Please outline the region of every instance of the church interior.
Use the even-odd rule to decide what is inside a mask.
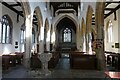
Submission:
[[[68,79],[79,78],[79,80],[84,80],[82,79],[87,78],[90,80],[93,78],[98,78],[94,80],[100,79],[105,80],[111,80],[111,78],[120,79],[120,38],[119,34],[120,28],[120,1],[118,0],[60,0],[6,0],[2,0],[0,3],[0,11],[1,9],[0,16],[0,61],[1,65],[0,68],[1,79],[5,80],[11,78],[21,78],[19,79],[28,78],[46,78],[44,79],[55,78],[60,79],[64,78]]]

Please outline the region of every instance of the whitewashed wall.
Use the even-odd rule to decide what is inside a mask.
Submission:
[[[20,47],[19,47],[16,49],[15,48],[15,44],[16,40],[18,43],[18,47],[20,45],[20,28],[24,21],[24,18],[20,16],[19,18],[19,22],[17,24],[17,14],[9,9],[3,5],[2,6],[2,16],[7,14],[7,16],[8,14],[11,19],[13,23],[13,27],[12,38],[12,44],[0,44],[0,54],[5,53],[13,53],[17,51],[20,51]]]
[[[120,46],[120,8],[118,11],[118,36],[119,48]],[[120,47],[118,50],[119,54],[120,52]]]
[[[118,43],[118,39],[119,33],[118,31],[119,27],[118,27],[120,23],[119,24],[120,17],[118,17],[120,13],[119,14],[118,9],[116,13],[117,13],[117,20],[114,20],[114,14],[112,14],[104,20],[104,24],[105,36],[105,51],[118,52],[118,48],[115,48],[115,42],[116,43]],[[106,25],[109,20],[111,20],[113,24],[113,35],[112,33],[113,39],[112,37],[113,41],[111,42],[107,42],[107,38]],[[114,47],[114,48],[112,48],[112,44]]]

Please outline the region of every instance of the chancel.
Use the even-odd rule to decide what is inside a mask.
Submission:
[[[120,39],[119,35],[120,27],[120,1],[108,0],[100,0],[102,1],[94,0],[73,0],[75,1],[69,0],[37,0],[33,1],[29,0],[2,0],[0,3],[1,10],[0,21],[0,48],[1,66],[1,75],[3,80],[9,78],[13,79],[18,78],[22,79],[31,78],[43,78],[48,79],[53,78],[62,79],[60,78],[72,79],[77,78],[81,79],[81,78],[85,79],[86,78],[90,79],[94,78],[98,78],[102,80],[108,80],[111,78],[116,78],[120,79],[120,46]],[[114,75],[110,76],[112,72]]]

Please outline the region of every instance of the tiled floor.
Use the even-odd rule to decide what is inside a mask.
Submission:
[[[91,80],[93,78],[105,78],[105,76],[104,72],[100,71],[90,70],[82,70],[74,69],[70,69],[69,58],[67,57],[62,57],[59,62],[55,69],[51,69],[50,72],[51,70],[51,74],[47,75],[48,76],[38,74],[38,71],[31,71],[27,69],[26,69],[22,66],[17,66],[16,68],[12,68],[12,69],[8,71],[3,74],[3,78],[70,78],[68,79],[79,78],[81,80],[83,78],[87,78]]]

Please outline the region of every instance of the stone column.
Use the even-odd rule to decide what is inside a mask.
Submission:
[[[98,61],[98,68],[101,70],[105,70],[106,68],[105,60],[104,47],[104,7],[105,3],[103,2],[97,2],[97,3],[96,7],[97,5],[96,10],[96,17],[95,15],[96,19],[95,22],[96,20],[96,27],[97,31],[96,29],[97,33],[96,42],[97,44],[96,49],[97,47],[96,52],[96,53]]]
[[[76,27],[76,43],[77,41],[76,45],[78,50],[80,51],[80,32],[79,27],[80,26]]]
[[[84,18],[82,18],[81,29],[81,42],[82,46],[81,47],[83,52],[86,52],[86,36],[85,38],[86,30],[86,26],[84,20]]]
[[[31,17],[29,15],[26,19],[25,25],[26,27],[26,31],[25,44],[25,51],[23,59],[23,64],[26,68],[30,68],[30,64],[31,50],[31,45],[32,41],[31,43],[32,39],[31,41],[32,37],[32,26]]]
[[[50,28],[47,32],[47,36],[46,40],[47,38],[46,43],[46,50],[49,51],[50,51]]]
[[[88,42],[88,33],[86,32],[86,34],[85,33],[86,53],[89,53],[89,42]],[[87,30],[86,30],[87,31]]]

